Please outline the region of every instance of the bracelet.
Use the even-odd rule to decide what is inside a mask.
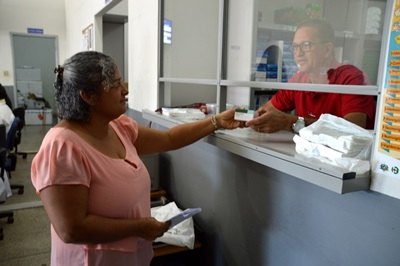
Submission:
[[[212,115],[214,116],[211,116],[211,122],[214,128],[214,130],[218,130],[219,129],[216,117],[216,115]]]

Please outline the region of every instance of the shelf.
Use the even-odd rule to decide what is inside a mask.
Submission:
[[[321,163],[322,162],[308,158],[296,153],[295,149],[295,145],[293,141],[283,141],[279,142],[269,141],[259,141],[252,139],[239,138],[231,134],[229,130],[224,131],[218,131],[214,134],[203,139],[208,143],[247,159],[277,170],[326,189],[340,194],[369,189],[370,180],[370,176],[358,176],[353,172],[349,172],[337,167]],[[143,110],[143,118],[168,128],[184,122],[173,119],[159,114],[152,111]]]

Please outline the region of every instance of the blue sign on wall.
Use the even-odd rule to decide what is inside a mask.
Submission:
[[[167,19],[164,19],[163,32],[163,43],[166,44],[172,44],[172,21]]]
[[[44,30],[40,28],[27,28],[27,33],[38,34],[43,34],[44,32]]]

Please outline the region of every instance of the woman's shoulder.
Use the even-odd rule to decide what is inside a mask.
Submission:
[[[112,121],[119,124],[130,125],[134,124],[135,125],[138,123],[132,119],[132,118],[125,114],[123,114],[114,120]]]
[[[118,133],[120,136],[122,135],[130,139],[136,139],[138,135],[139,127],[138,123],[134,120],[128,116],[124,114],[119,117],[111,122],[111,123],[114,128]]]
[[[42,146],[59,146],[57,147],[66,146],[75,146],[80,147],[82,146],[81,139],[74,131],[66,127],[57,125],[57,126],[52,127],[47,133],[44,138],[42,142]]]
[[[122,115],[116,119],[111,122],[116,125],[119,128],[126,128],[130,129],[137,130],[138,127],[138,123],[134,120],[128,116],[124,114]]]

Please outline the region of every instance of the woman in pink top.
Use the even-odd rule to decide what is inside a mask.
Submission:
[[[49,131],[32,163],[31,174],[33,184],[43,203],[51,223],[51,237],[52,243],[51,262],[52,266],[61,265],[149,265],[152,258],[152,240],[164,234],[168,229],[168,223],[158,221],[150,216],[150,177],[139,155],[155,153],[176,149],[192,143],[220,128],[232,129],[240,126],[240,122],[234,120],[234,110],[229,110],[197,122],[179,125],[166,131],[143,127],[125,115],[125,97],[129,91],[123,84],[118,68],[110,57],[98,52],[81,52],[67,59],[63,67],[56,68],[57,78],[55,84],[57,105],[60,122]]]

